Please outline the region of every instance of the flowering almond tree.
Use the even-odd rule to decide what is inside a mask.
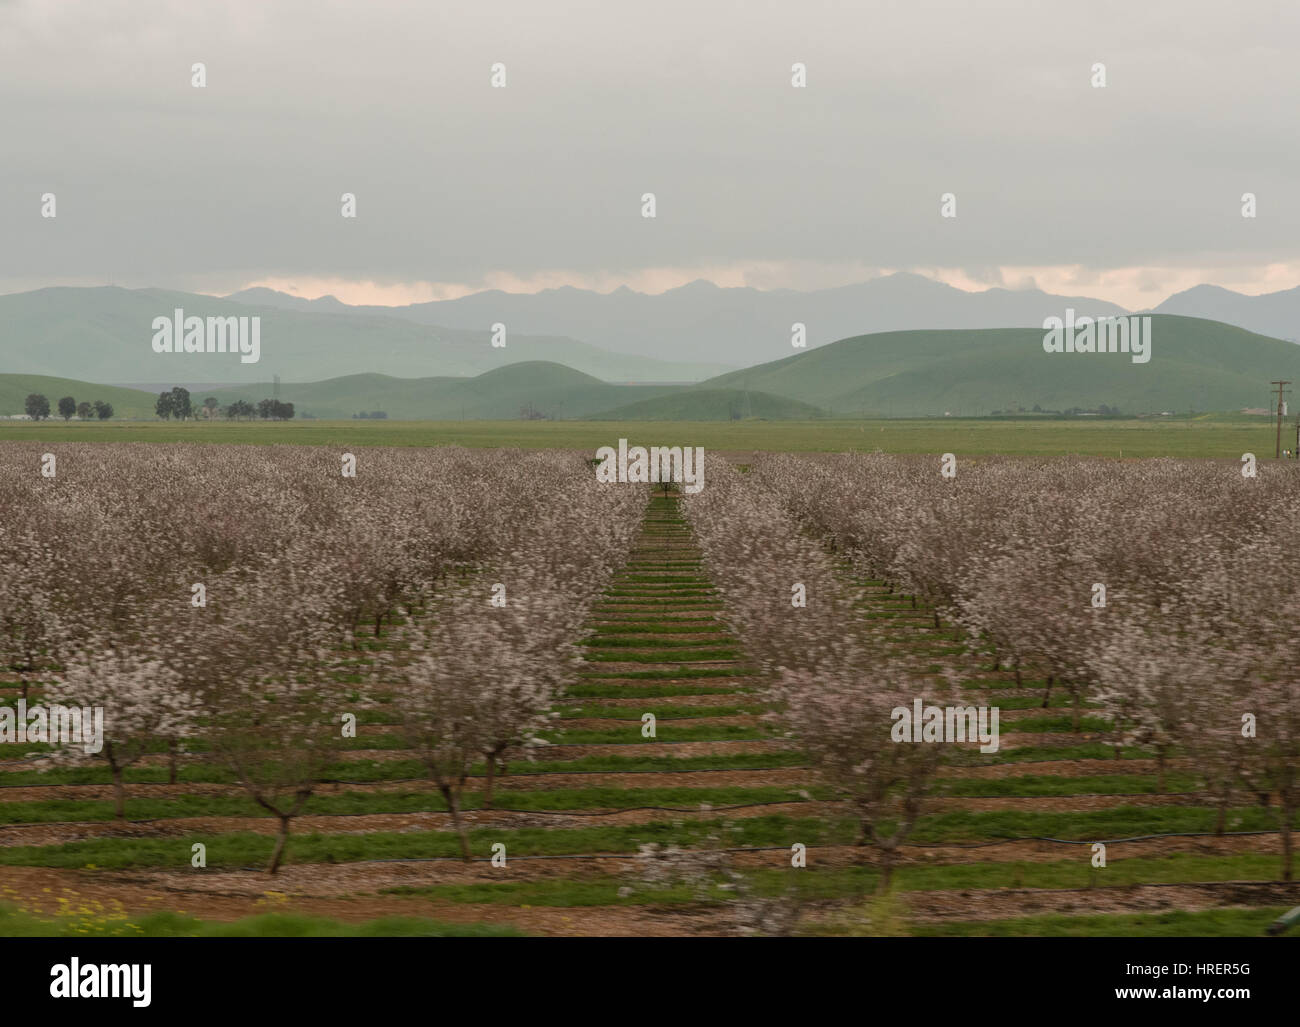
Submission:
[[[781,717],[829,784],[848,801],[859,824],[855,845],[872,845],[880,854],[880,890],[888,890],[897,852],[913,830],[921,812],[921,804],[941,760],[941,745],[893,741],[891,711],[900,707],[909,710],[919,691],[904,669],[867,658],[867,654],[842,651],[821,666],[806,671],[784,670],[776,693],[786,706]]]
[[[159,738],[186,738],[194,732],[199,703],[181,687],[181,677],[153,656],[90,646],[73,656],[59,679],[47,689],[47,703],[86,710],[99,708],[103,711],[102,748],[97,752],[86,752],[83,745],[72,741],[59,751],[55,759],[61,762],[81,763],[100,759],[109,766],[114,790],[115,817],[125,818],[124,770],[157,749]]]
[[[278,833],[267,871],[273,875],[280,866],[293,819],[299,815],[344,748],[343,715],[353,708],[337,648],[341,626],[328,615],[337,607],[310,541],[304,540],[254,572],[233,572],[215,581],[214,600],[204,609],[187,611],[191,628],[183,634],[189,647],[181,662],[203,705],[204,737],[215,759],[227,766],[251,799],[278,820]]]
[[[807,529],[853,560],[855,568],[918,594],[962,623],[972,647],[1011,664],[1020,683],[1022,668],[1047,675],[1046,707],[1056,682],[1073,696],[1076,730],[1084,697],[1096,699],[1112,719],[1117,740],[1154,749],[1162,791],[1170,754],[1185,753],[1202,774],[1218,812],[1216,830],[1222,832],[1228,805],[1240,790],[1277,800],[1286,874],[1291,875],[1300,711],[1296,688],[1295,635],[1300,605],[1290,551],[1300,530],[1300,468],[1273,464],[1246,480],[1236,466],[1212,461],[1151,460],[1133,464],[1072,458],[1041,461],[986,459],[963,462],[954,482],[938,485],[926,460],[871,455],[819,458],[776,457],[758,463],[752,477]]]
[[[551,721],[554,702],[576,668],[576,642],[588,613],[631,546],[646,498],[645,490],[597,486],[585,464],[567,458],[533,466],[549,483],[549,499],[540,499],[526,520],[497,525],[501,555],[462,585],[445,591],[429,609],[431,623],[406,650],[396,649],[381,670],[392,685],[406,736],[444,799],[465,860],[472,858],[463,813],[463,792],[474,764],[482,756],[486,766],[484,804],[490,806],[496,771],[512,751],[528,753],[539,742],[538,733]],[[492,586],[499,581],[507,587],[500,606],[489,603]]]
[[[267,872],[275,875],[281,863],[293,819],[299,816],[331,766],[337,761],[341,747],[341,715],[347,708],[340,690],[321,683],[330,673],[324,652],[315,654],[299,653],[295,670],[271,670],[238,679],[221,698],[207,697],[206,736],[217,759],[229,767],[251,800],[278,820],[278,832]]]
[[[1294,833],[1297,826],[1297,812],[1300,808],[1300,685],[1293,664],[1288,669],[1278,669],[1275,663],[1272,672],[1249,699],[1259,707],[1259,738],[1261,753],[1254,762],[1261,763],[1279,799],[1278,819],[1282,842],[1283,880],[1294,880]],[[1293,602],[1289,608],[1293,617],[1300,612],[1300,603]]]
[[[1262,610],[1249,596],[1252,586],[1245,584],[1262,568],[1241,563],[1246,554],[1229,557],[1237,542],[1221,533],[1201,536],[1183,551],[1177,574],[1134,573],[1113,564],[1112,575],[1133,581],[1104,631],[1097,632],[1083,657],[1097,683],[1095,698],[1112,715],[1116,732],[1122,742],[1150,746],[1157,754],[1158,790],[1164,791],[1168,756],[1177,746],[1193,754],[1219,804],[1219,829],[1240,768],[1240,721],[1232,723],[1244,697],[1249,695],[1259,656],[1249,640],[1248,625]]]
[[[1294,880],[1294,835],[1300,803],[1300,667],[1297,663],[1296,627],[1300,620],[1300,581],[1294,573],[1274,575],[1269,579],[1273,588],[1249,592],[1255,602],[1247,607],[1237,636],[1255,664],[1249,687],[1242,692],[1237,709],[1239,727],[1242,708],[1254,718],[1256,738],[1247,739],[1245,768],[1247,781],[1256,791],[1271,786],[1278,798],[1278,820],[1282,844],[1283,880]],[[1295,532],[1274,534],[1237,554],[1245,573],[1266,568],[1276,571],[1293,553]]]
[[[853,604],[854,593],[822,547],[802,532],[775,495],[758,484],[749,483],[719,459],[709,463],[710,487],[683,504],[698,537],[711,575],[723,594],[724,617],[766,671],[779,712],[773,717],[797,740],[827,782],[849,803],[859,824],[855,845],[871,845],[880,853],[881,889],[887,889],[898,850],[915,826],[927,788],[940,761],[941,746],[894,742],[892,711],[899,706],[909,709],[926,684],[919,668],[888,663]],[[790,596],[793,582],[805,586],[806,606],[795,607]]]
[[[490,700],[485,701],[483,672],[484,658],[495,661],[497,654],[487,651],[480,653],[471,648],[474,643],[494,644],[499,638],[490,621],[481,618],[472,624],[472,637],[431,637],[430,643],[436,650],[412,645],[403,664],[387,672],[407,740],[447,805],[452,825],[457,834],[463,859],[468,863],[472,858],[467,832],[461,816],[462,793],[476,758],[492,744],[484,711]],[[501,658],[508,665],[509,656]]]
[[[571,641],[581,622],[565,604],[566,596],[559,590],[547,591],[534,581],[528,595],[514,594],[503,609],[490,608],[485,600],[487,582],[446,598],[434,608],[435,618],[409,665],[399,669],[397,699],[403,724],[446,803],[464,848],[466,842],[461,821],[462,792],[472,765],[481,755],[487,768],[482,804],[491,807],[496,771],[511,752],[530,753],[553,716],[551,711],[561,686],[572,674],[577,652]]]
[[[57,664],[59,643],[64,634],[59,623],[60,585],[64,571],[48,543],[44,543],[34,531],[24,531],[16,525],[0,525],[0,562],[4,565],[0,578],[0,675],[17,682],[23,699],[29,699],[31,684],[41,682]]]

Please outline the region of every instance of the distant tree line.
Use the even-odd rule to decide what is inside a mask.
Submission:
[[[274,399],[263,399],[257,405],[257,414],[261,419],[284,420],[292,419],[295,413],[293,404],[284,402]]]
[[[260,418],[266,420],[291,420],[295,414],[294,405],[275,399],[263,399],[255,405],[244,400],[233,401],[223,409],[215,397],[207,397],[199,408],[205,418],[210,419],[219,415],[231,420]],[[193,406],[189,391],[182,387],[176,387],[160,394],[155,407],[157,415],[165,420],[172,419],[185,420],[198,416]]]
[[[193,414],[191,398],[188,390],[178,386],[169,391],[165,391],[160,394],[155,406],[156,414],[164,420],[169,420],[174,417],[178,420],[188,420]]]
[[[266,420],[289,420],[295,416],[294,404],[272,399],[264,399],[255,405],[243,400],[234,401],[222,410],[216,397],[207,397],[199,408],[195,409],[189,390],[179,386],[160,393],[155,404],[155,414],[164,420],[187,420],[198,417],[201,410],[204,418],[211,419],[219,415],[232,420],[260,418]],[[101,400],[77,402],[71,395],[59,399],[53,408],[66,421],[75,416],[82,420],[98,419],[105,420],[112,418],[115,412],[112,404]],[[50,419],[52,408],[49,398],[41,394],[33,393],[26,396],[24,408],[26,414],[34,420]],[[386,413],[376,412],[365,416],[387,418]]]
[[[388,415],[385,411],[377,411],[365,412],[363,411],[352,415],[352,419],[387,419]]]
[[[1016,415],[1029,413],[1069,417],[1073,416],[1092,415],[1104,417],[1120,417],[1125,416],[1120,408],[1107,405],[1103,403],[1095,408],[1072,407],[1062,410],[1043,409],[1040,404],[1035,404],[1029,412],[1024,406],[1010,407],[1004,410],[993,410],[989,416]]]
[[[89,420],[93,415],[102,421],[113,417],[114,409],[111,404],[100,400],[78,403],[71,395],[59,399],[57,403],[57,412],[67,421],[74,415],[83,420]],[[34,420],[48,419],[51,413],[51,405],[47,397],[41,394],[32,393],[27,396],[25,402],[25,413]]]

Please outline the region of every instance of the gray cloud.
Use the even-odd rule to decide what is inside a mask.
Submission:
[[[745,262],[963,268],[973,281],[999,282],[1001,266],[1081,265],[1087,268],[1258,265],[1295,260],[1300,211],[1290,173],[1300,160],[1288,115],[1300,92],[1300,10],[1290,3],[1108,2],[854,4],[792,0],[768,3],[483,2],[460,4],[88,0],[84,2],[0,4],[0,290],[49,280],[231,289],[262,276],[331,276],[389,281],[472,282],[497,271],[522,276],[556,269],[616,275],[645,268],[725,266]],[[58,193],[58,221],[39,218],[39,196]],[[939,219],[939,194],[957,193],[958,218]],[[1259,194],[1259,218],[1238,216],[1243,191]],[[658,194],[658,220],[638,216],[642,192]],[[791,62],[807,62],[809,88],[790,88]],[[339,217],[339,195],[357,193],[358,220]],[[488,87],[492,62],[507,63],[508,88]],[[190,88],[190,64],[207,64],[208,89]],[[1107,89],[1089,87],[1092,62],[1107,63]]]

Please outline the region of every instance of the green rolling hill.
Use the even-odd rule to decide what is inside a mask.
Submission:
[[[531,361],[512,364],[469,378],[438,377],[405,379],[376,374],[353,375],[312,383],[282,383],[279,398],[295,405],[296,414],[325,419],[349,418],[360,412],[385,411],[390,419],[458,420],[463,419],[515,419],[527,408],[545,417],[580,418],[595,412],[675,391],[673,386],[613,385],[554,362]],[[212,395],[224,406],[240,398],[255,403],[273,394],[270,383],[196,392],[195,402]]]
[[[138,418],[154,416],[156,395],[136,389],[102,385],[71,379],[41,375],[0,374],[0,415],[23,414],[27,395],[34,393],[43,395],[50,401],[52,418],[57,418],[57,402],[61,397],[72,396],[77,402],[101,400],[110,403],[114,408],[114,418]]]
[[[973,415],[1038,407],[1048,411],[1106,406],[1128,413],[1231,411],[1269,405],[1269,381],[1280,377],[1300,381],[1300,346],[1216,322],[1171,315],[1152,316],[1152,360],[1136,365],[1126,353],[1044,353],[1041,329],[948,330],[892,332],[853,337],[691,386],[612,384],[554,361],[515,362],[474,376],[402,378],[372,372],[281,385],[280,398],[294,404],[299,416],[343,420],[361,412],[384,411],[389,418],[407,420],[515,419],[526,415],[563,419],[721,421],[735,419],[806,420],[824,416],[884,416]],[[57,377],[0,374],[0,413],[21,413],[26,394],[39,391],[55,403],[60,396],[112,402],[119,417],[153,417],[154,394]],[[191,391],[196,408],[209,395],[225,406],[239,398],[255,403],[273,394],[273,386],[264,380],[243,385]]]
[[[1009,329],[891,332],[850,338],[776,361],[713,378],[692,389],[750,389],[813,404],[839,416],[866,415],[921,416],[945,413],[978,414],[1038,405],[1048,410],[1110,406],[1127,413],[1198,410],[1233,410],[1267,405],[1268,381],[1280,377],[1300,380],[1300,346],[1217,322],[1167,315],[1152,316],[1152,355],[1149,363],[1137,364],[1121,353],[1047,353],[1042,349],[1042,329]]]

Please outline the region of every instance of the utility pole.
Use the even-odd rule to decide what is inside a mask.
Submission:
[[[1275,380],[1269,384],[1277,386],[1277,417],[1276,448],[1275,457],[1280,459],[1281,453],[1281,435],[1282,421],[1284,414],[1284,392],[1292,391],[1284,389],[1284,386],[1292,384],[1292,381],[1279,381]]]

